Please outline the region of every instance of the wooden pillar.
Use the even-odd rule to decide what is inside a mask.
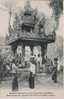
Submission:
[[[22,44],[22,56],[24,60],[25,54],[25,46],[26,45]]]
[[[31,49],[31,53],[33,56],[33,46],[31,44],[30,49]]]
[[[41,52],[42,60],[42,64],[46,63],[45,62],[45,58],[44,57],[47,51],[47,44],[43,44],[45,45],[41,45]]]
[[[15,55],[17,47],[17,45],[15,44],[12,45],[12,50],[14,54]]]
[[[41,51],[42,61],[42,65],[44,62],[44,49],[42,45],[41,47]]]

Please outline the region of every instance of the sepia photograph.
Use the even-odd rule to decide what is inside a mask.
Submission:
[[[63,88],[64,81],[63,78],[63,70],[64,66],[63,61],[64,56],[63,55],[63,45],[64,41],[63,32],[63,0],[0,0],[0,96],[4,96],[16,94],[22,96],[20,95],[43,95],[41,96],[48,95],[54,95],[54,93],[52,93],[52,90],[62,90]],[[41,93],[36,93],[34,94],[34,92],[43,92]],[[31,92],[33,92],[33,94],[30,93]],[[43,91],[46,90],[48,91]],[[28,92],[29,92],[29,93],[25,93]],[[47,92],[49,93],[44,93]]]

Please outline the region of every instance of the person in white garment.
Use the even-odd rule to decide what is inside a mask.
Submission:
[[[34,56],[31,56],[30,61],[30,68],[29,69],[30,73],[29,80],[29,84],[30,88],[34,88],[34,84],[35,76],[36,71],[35,73],[36,69],[35,71],[35,65]]]
[[[42,59],[40,55],[41,54],[38,54],[37,61],[37,73],[40,73],[40,68],[42,64]]]
[[[14,90],[18,90],[18,81],[17,72],[18,68],[15,64],[15,60],[13,60],[12,63],[12,71],[13,77],[12,84],[12,88],[13,92]]]
[[[33,72],[31,73],[35,75],[35,70],[36,72],[35,68],[36,70],[35,63],[34,56],[31,56],[30,61],[30,72]]]
[[[12,72],[13,74],[17,73],[18,67],[14,64],[16,63],[12,63]]]

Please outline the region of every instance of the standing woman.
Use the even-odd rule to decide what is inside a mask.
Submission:
[[[12,84],[12,88],[13,92],[14,90],[18,90],[18,82],[17,71],[18,69],[16,65],[15,64],[15,60],[13,60],[12,63],[12,71],[13,77]]]

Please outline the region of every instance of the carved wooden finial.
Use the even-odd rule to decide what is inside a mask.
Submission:
[[[31,9],[31,5],[30,0],[27,0],[26,5],[24,7],[25,11],[31,11],[32,7]]]

